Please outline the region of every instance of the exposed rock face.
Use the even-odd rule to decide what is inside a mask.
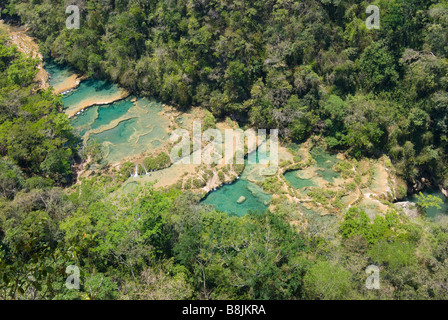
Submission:
[[[417,192],[422,190],[423,189],[423,185],[420,181],[416,180],[415,183],[412,188],[414,192]]]
[[[243,203],[246,199],[244,196],[241,196],[237,201],[238,205],[239,204]]]
[[[439,186],[439,188],[442,193],[445,197],[448,197],[448,190],[445,189],[441,186]]]
[[[394,204],[396,205],[395,206],[400,209],[401,207],[405,213],[405,214],[411,218],[417,218],[419,214],[418,211],[417,205],[411,202],[398,202]]]

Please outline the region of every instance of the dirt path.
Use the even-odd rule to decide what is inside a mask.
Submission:
[[[391,189],[388,183],[389,174],[388,173],[385,166],[384,161],[382,158],[378,163],[374,164],[374,176],[370,189],[371,190],[379,196],[379,195],[383,194],[383,195],[387,196],[387,194],[391,192]]]
[[[30,57],[39,59],[40,61],[39,65],[37,66],[38,72],[36,76],[36,80],[39,84],[39,88],[44,89],[48,89],[49,87],[48,78],[49,80],[49,75],[43,67],[43,57],[39,50],[39,47],[36,40],[26,34],[26,30],[22,27],[16,27],[5,24],[3,20],[0,20],[0,29],[2,29],[9,33],[10,37],[10,43],[16,46],[19,51],[25,54]]]

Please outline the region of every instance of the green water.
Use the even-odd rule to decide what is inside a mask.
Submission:
[[[303,179],[299,177],[300,170],[293,170],[295,171],[290,171],[284,174],[285,179],[295,188],[298,189],[302,189],[302,188],[315,186],[315,184],[312,179]]]
[[[124,158],[157,148],[170,140],[167,130],[170,121],[165,117],[159,114],[163,109],[161,104],[149,99],[139,98],[134,102],[132,97],[110,104],[91,107],[71,119],[71,124],[86,140],[95,139],[102,145],[105,152],[105,162],[120,161]],[[257,152],[257,164],[248,164],[248,159],[245,160],[245,168],[239,180],[230,185],[225,185],[208,195],[202,202],[231,215],[242,216],[252,211],[264,212],[268,209],[272,196],[264,191],[252,181],[262,181],[266,178],[259,172],[263,166],[259,164],[261,157]],[[120,90],[118,86],[104,81],[90,79],[82,82],[77,89],[64,96],[63,101],[65,109],[75,108],[86,101],[106,100]],[[313,156],[318,163],[320,173],[326,179],[330,180],[339,175],[331,170],[336,161],[335,157],[322,152],[314,152]],[[48,64],[47,69],[52,77],[53,84],[60,83],[72,74],[68,68],[53,64]],[[311,186],[312,182],[298,177],[292,172],[285,175],[292,180],[296,179],[299,185]],[[176,120],[184,126],[190,124],[193,118],[185,115]],[[241,196],[245,197],[245,201],[237,203]]]
[[[91,125],[91,129],[96,129],[104,125],[108,125],[114,120],[118,119],[126,115],[133,104],[128,98],[127,100],[123,100],[106,106],[101,106],[97,108],[97,116],[95,120]]]
[[[80,104],[86,101],[94,101],[107,100],[109,96],[115,95],[121,90],[117,85],[104,81],[92,79],[87,79],[89,80],[82,81],[77,89],[71,92],[64,96],[63,100],[64,108],[69,110],[76,108]]]
[[[50,75],[50,77],[49,82],[51,86],[55,86],[60,84],[64,82],[64,81],[75,73],[70,67],[54,63],[55,62],[51,61],[46,63],[45,64],[45,69]]]
[[[200,203],[211,205],[220,211],[229,213],[227,214],[240,217],[251,211],[262,213],[268,209],[272,196],[262,190],[262,188],[247,179],[250,178],[259,181],[264,178],[259,173],[260,166],[259,161],[263,158],[257,152],[256,157],[257,164],[248,164],[248,158],[245,159],[245,168],[242,173],[240,179],[233,183],[234,184],[225,185],[213,192],[209,193],[205,199]],[[237,203],[241,196],[247,198],[243,203]]]
[[[133,156],[157,148],[170,140],[167,130],[170,121],[165,117],[159,114],[163,109],[161,104],[152,100],[143,98],[130,97],[110,104],[89,107],[71,119],[71,124],[84,140],[95,139],[102,145],[104,152],[104,162],[111,162],[121,161],[124,157]],[[76,110],[81,104],[110,100],[121,90],[117,85],[94,79],[89,79],[81,82],[78,87],[63,97],[64,108]],[[46,70],[50,73],[51,79],[50,84],[55,85],[62,82],[73,74],[70,68],[50,62],[46,64]]]
[[[265,152],[259,152],[259,148],[257,151],[251,153],[245,160],[245,168],[241,175],[242,180],[247,180],[260,182],[264,181],[267,177],[263,174],[262,170],[265,166],[260,163],[262,161],[269,161],[270,154],[268,151],[264,153]]]
[[[96,139],[98,143],[103,145],[105,160],[109,162],[119,161],[126,157],[135,155],[158,148],[170,139],[166,129],[169,125],[169,120],[159,114],[162,109],[162,104],[143,98],[133,102],[129,98],[108,105],[91,107],[79,115],[73,118],[71,123],[81,136],[87,136],[88,139]]]
[[[249,210],[256,211],[261,213],[266,211],[271,200],[271,196],[263,192],[260,187],[259,187],[253,183],[246,180],[241,179],[230,185],[225,185],[219,189],[208,194],[208,196],[200,203],[211,205],[220,211],[233,215],[241,217],[249,212]],[[242,195],[247,199],[242,203],[238,204],[237,201]]]
[[[92,135],[92,138],[96,138],[99,143],[103,143],[108,142],[114,145],[120,145],[120,144],[128,141],[134,132],[134,128],[138,120],[139,119],[134,118],[122,121],[119,125],[109,130],[101,132],[102,133]]]
[[[334,182],[334,178],[340,177],[340,173],[333,170],[333,166],[338,162],[336,156],[328,153],[322,148],[313,148],[310,153],[313,158],[316,162],[316,167],[318,167],[317,171],[325,180],[330,182]]]
[[[320,176],[325,180],[329,182],[334,182],[334,179],[340,177],[340,173],[333,170],[334,165],[339,161],[336,156],[328,153],[322,148],[314,148],[310,153],[311,157],[317,162],[311,166],[316,167],[316,173]],[[296,189],[301,189],[307,187],[312,187],[317,185],[313,180],[313,178],[306,179],[301,177],[301,170],[294,170],[285,173],[284,176],[287,181]]]
[[[84,136],[91,128],[98,116],[98,112],[99,106],[95,106],[88,109],[84,112],[79,115],[72,118],[71,120],[71,124],[78,133],[80,136]]]
[[[135,103],[132,97],[110,104],[91,107],[71,119],[71,124],[79,134],[87,139],[96,139],[104,148],[106,161],[120,161],[125,157],[135,155],[156,148],[170,140],[166,129],[169,127],[169,120],[159,114],[163,109],[160,103],[144,98],[138,98]],[[217,209],[238,216],[245,215],[249,210],[263,212],[267,210],[272,196],[266,193],[258,186],[248,179],[260,181],[265,178],[260,174],[260,161],[262,157],[256,153],[257,164],[248,164],[247,158],[245,168],[240,179],[230,185],[226,185],[214,192],[210,193],[202,203],[212,205]],[[82,82],[79,87],[63,97],[63,102],[66,109],[77,108],[77,106],[86,101],[104,100],[118,92],[119,88],[115,85],[99,80],[90,79]],[[68,68],[54,64],[47,64],[47,70],[52,77],[52,85],[60,83],[73,74]],[[188,126],[192,121],[192,117],[185,115],[176,120],[184,126]],[[241,196],[246,197],[245,201],[240,204],[236,203]],[[125,188],[131,190],[136,186],[129,184]]]
[[[433,207],[426,209],[426,216],[431,218],[435,218],[440,215],[444,215],[448,214],[447,209],[448,211],[448,199],[443,195],[439,189],[427,189],[423,191],[422,190],[422,194],[426,196],[429,195],[437,196],[443,200],[443,202],[440,209]],[[405,201],[409,201],[415,203],[417,203],[418,199],[417,198],[417,194],[412,194],[414,195],[408,196],[405,200]]]
[[[97,129],[101,127],[110,124],[114,120],[118,119],[126,114],[129,109],[133,104],[128,100],[124,100],[108,105],[98,106],[94,106],[89,108],[82,113],[72,118],[71,125],[78,131],[81,136],[85,136],[86,132],[93,129]]]
[[[131,102],[129,97],[128,99],[118,101],[111,104],[91,107],[86,110],[73,118],[71,121],[72,126],[76,129],[89,129],[87,130],[97,129],[103,126],[109,125],[112,121],[120,119],[128,113],[130,108],[134,105],[132,101]]]
[[[133,103],[128,99],[113,103],[109,105],[95,106],[89,108],[82,113],[74,117],[71,122],[72,126],[77,130],[81,136],[85,135],[87,131],[100,128],[102,126],[108,125],[113,121],[118,119],[126,115],[126,114],[133,105]]]

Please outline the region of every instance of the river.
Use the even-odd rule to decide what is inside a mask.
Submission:
[[[65,111],[71,118],[71,123],[75,129],[85,140],[96,139],[105,149],[105,161],[112,164],[119,164],[126,160],[136,160],[140,155],[170,144],[170,131],[174,122],[180,127],[188,127],[196,116],[192,113],[179,113],[173,117],[167,107],[156,100],[128,95],[126,91],[113,84],[100,80],[79,78],[74,71],[68,67],[49,62],[44,66],[50,75],[50,85],[64,91],[63,100]],[[302,158],[313,157],[314,163],[301,170],[293,170],[278,176],[285,194],[296,201],[305,215],[311,213],[322,216],[337,215],[338,208],[356,206],[366,211],[372,218],[379,212],[383,212],[389,208],[384,202],[395,187],[391,181],[395,179],[384,165],[384,161],[372,161],[353,165],[354,175],[350,177],[341,178],[341,174],[333,168],[343,158],[330,154],[321,148],[313,148],[302,154]],[[246,158],[244,170],[238,178],[231,183],[222,183],[217,186],[203,187],[207,194],[201,202],[231,215],[241,216],[250,211],[262,212],[269,209],[273,196],[263,190],[257,182],[265,179],[256,175],[259,169],[256,165],[249,165]],[[143,176],[128,178],[130,184],[158,181],[158,186],[166,186],[173,184],[186,174],[194,175],[198,167],[177,168],[173,166],[159,172],[148,173]],[[439,214],[446,214],[448,203],[441,193],[431,189],[427,192],[444,198],[443,209],[432,208],[427,210],[427,217],[434,217]],[[405,200],[416,202],[416,197],[412,196]],[[357,186],[353,187],[356,174],[358,177]]]

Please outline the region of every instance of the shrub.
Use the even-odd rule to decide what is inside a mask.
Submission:
[[[347,161],[340,161],[342,162],[338,162],[334,167],[334,170],[341,173],[342,178],[346,178],[353,177],[355,174],[354,170],[353,172],[353,167],[351,163]]]
[[[125,176],[128,177],[131,175],[133,175],[135,171],[135,164],[131,162],[128,161],[123,164],[120,170],[120,173]]]
[[[193,186],[198,189],[203,187],[207,184],[206,183],[204,180],[200,179],[194,179],[193,182]]]
[[[7,198],[13,198],[18,191],[24,187],[25,181],[21,169],[11,161],[2,159],[0,162],[0,196],[3,196]]]
[[[169,155],[164,152],[163,152],[158,155],[159,156],[153,157],[148,157],[144,159],[143,163],[147,171],[155,171],[163,169],[169,167],[171,164],[171,160],[169,156]]]

